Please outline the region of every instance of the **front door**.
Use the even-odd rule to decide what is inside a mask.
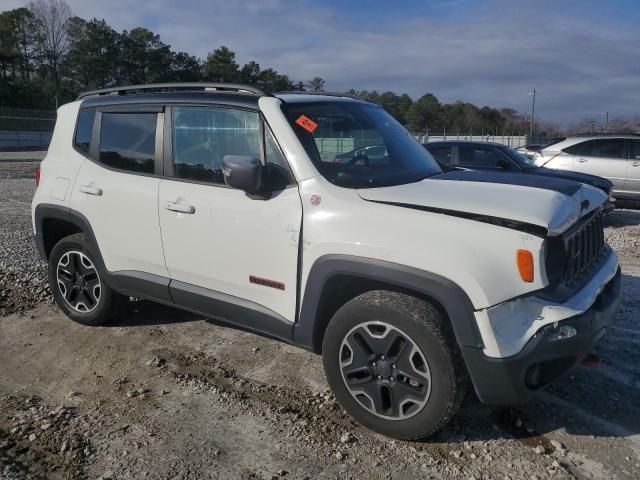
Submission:
[[[259,305],[291,322],[295,320],[297,290],[298,246],[302,209],[298,190],[286,163],[272,137],[264,128],[258,112],[224,107],[173,106],[166,112],[168,127],[164,134],[172,139],[165,159],[165,178],[160,182],[159,199],[159,214],[165,258],[176,303],[181,303],[178,289],[194,292],[189,301],[194,303],[198,296],[208,296],[251,306]],[[245,192],[225,186],[221,161],[225,155],[257,156],[287,178],[282,188],[266,199],[249,196]],[[194,305],[181,305],[210,314]]]
[[[608,139],[604,138],[585,142],[581,146],[573,161],[575,171],[594,175],[609,179],[614,185],[613,189],[614,193],[623,191],[627,173],[627,162],[625,152],[625,143],[624,139]]]

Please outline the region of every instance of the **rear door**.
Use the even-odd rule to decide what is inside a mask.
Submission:
[[[628,162],[625,153],[625,139],[604,138],[600,139],[590,140],[564,150],[573,155],[573,166],[574,171],[586,173],[609,179],[614,185],[613,189],[614,193],[624,191],[625,187],[625,181],[627,176]]]
[[[158,218],[157,198],[160,179],[156,176],[162,169],[162,108],[142,105],[128,105],[115,107],[103,107],[81,111],[79,118],[93,116],[91,142],[77,142],[75,148],[86,157],[75,181],[70,203],[70,208],[84,215],[89,221],[107,269],[111,272],[142,272],[167,277],[162,248]]]
[[[640,199],[640,140],[630,140],[630,153],[628,163],[627,178],[625,184],[624,189],[635,197]]]
[[[222,298],[224,302],[241,302],[254,311],[257,304],[293,323],[295,316],[297,289],[298,253],[302,213],[302,207],[296,183],[280,150],[257,111],[219,106],[168,106],[165,137],[171,139],[171,146],[165,153],[165,178],[160,182],[159,213],[166,264],[171,278],[171,291],[177,304],[198,310],[195,306],[183,304],[197,298]],[[273,175],[281,179],[281,188],[266,199],[249,196],[243,191],[225,186],[221,163],[225,155],[255,156],[268,165]]]

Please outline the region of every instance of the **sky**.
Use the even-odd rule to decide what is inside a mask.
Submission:
[[[565,125],[588,117],[600,119],[607,110],[611,117],[640,115],[640,0],[398,0],[394,1],[362,0],[66,0],[75,14],[84,18],[103,18],[117,30],[143,26],[155,32],[175,50],[183,50],[202,58],[222,44],[235,51],[239,65],[253,59],[264,67],[272,67],[296,80],[306,81],[316,76],[325,78],[327,91],[343,91],[351,88],[406,93],[415,99],[430,91],[443,102],[463,101],[494,107],[510,107],[524,113],[531,111],[531,90],[536,89],[536,117]],[[0,11],[26,5],[25,0],[0,0]]]

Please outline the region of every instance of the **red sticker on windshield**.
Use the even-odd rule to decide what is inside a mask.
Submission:
[[[295,122],[295,123],[303,128],[310,133],[313,133],[318,126],[318,124],[306,116],[304,115],[300,115]]]

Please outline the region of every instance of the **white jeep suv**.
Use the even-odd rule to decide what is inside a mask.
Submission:
[[[73,321],[96,326],[118,315],[113,305],[128,296],[141,297],[225,321],[322,354],[327,380],[341,405],[361,423],[383,434],[404,439],[424,438],[442,427],[454,414],[470,381],[482,403],[508,404],[526,401],[535,390],[558,378],[582,359],[612,322],[622,293],[617,255],[604,243],[602,217],[606,196],[600,189],[566,180],[468,171],[442,172],[430,154],[380,106],[344,95],[292,93],[265,94],[251,87],[223,84],[167,84],[93,91],[60,108],[49,152],[41,165],[40,181],[33,202],[33,226],[39,251],[49,264],[49,278],[57,304]],[[385,147],[386,154],[372,162],[363,152],[346,162],[332,163],[336,155],[373,145]]]

